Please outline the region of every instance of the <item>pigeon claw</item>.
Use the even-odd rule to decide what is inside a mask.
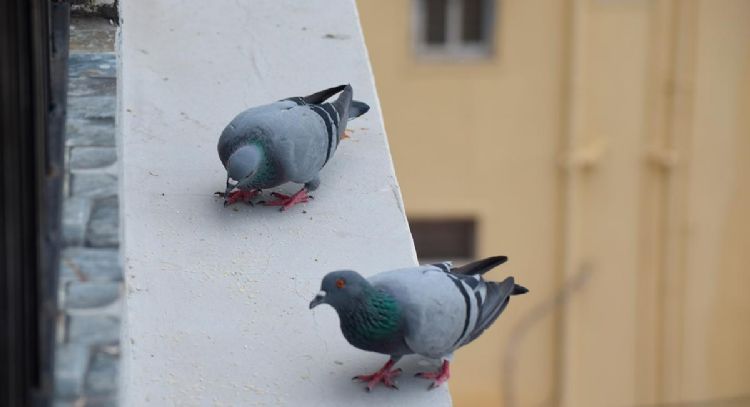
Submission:
[[[369,375],[362,375],[356,376],[352,379],[367,383],[365,390],[368,392],[372,391],[379,383],[383,383],[386,387],[398,390],[399,389],[394,379],[402,373],[402,369],[399,368],[394,370],[390,370],[390,366],[386,366],[374,373]]]
[[[233,204],[237,202],[244,202],[248,203],[252,205],[251,200],[255,197],[259,195],[261,191],[257,189],[253,189],[249,190],[237,190],[233,191],[226,195],[220,192],[214,194],[224,197],[224,206],[226,207]]]
[[[299,203],[305,203],[314,197],[308,195],[308,192],[306,188],[302,188],[301,190],[290,196],[276,192],[270,193],[274,197],[278,199],[270,202],[264,202],[264,205],[269,206],[280,206],[280,211],[284,211],[290,208]]]
[[[431,390],[436,388],[440,386],[447,381],[450,377],[450,372],[449,361],[445,360],[439,370],[435,372],[422,372],[415,374],[415,377],[424,378],[424,379],[433,380],[431,384],[428,389]]]

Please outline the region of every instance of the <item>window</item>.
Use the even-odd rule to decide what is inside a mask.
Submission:
[[[494,0],[415,0],[415,46],[418,53],[424,55],[437,55],[463,57],[485,57],[491,54],[494,16]]]
[[[476,225],[474,219],[445,219],[441,218],[435,219],[424,218],[420,219],[408,219],[418,257],[422,263],[450,260],[461,262],[475,257],[475,243]]]

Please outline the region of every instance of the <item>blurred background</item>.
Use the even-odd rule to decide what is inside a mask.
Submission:
[[[395,165],[420,259],[467,259],[502,254],[511,260],[488,276],[498,280],[509,274],[531,289],[531,294],[515,299],[495,326],[474,343],[457,353],[450,385],[457,406],[750,406],[750,392],[750,272],[750,65],[750,0],[357,0],[382,105]]]

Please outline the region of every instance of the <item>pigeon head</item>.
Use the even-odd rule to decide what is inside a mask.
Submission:
[[[250,188],[254,176],[260,165],[262,157],[262,153],[259,147],[255,145],[242,146],[234,152],[229,158],[226,166],[227,170],[227,193],[234,188],[245,189]],[[231,179],[236,182],[234,184],[230,183]]]
[[[310,303],[310,309],[322,304],[328,304],[337,310],[346,309],[364,293],[368,291],[371,287],[370,283],[357,272],[349,270],[329,272],[323,279],[320,291]]]

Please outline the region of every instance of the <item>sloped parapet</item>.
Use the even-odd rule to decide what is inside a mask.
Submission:
[[[375,371],[387,357],[354,349],[342,338],[334,310],[324,307],[311,311],[307,308],[326,271],[349,267],[367,274],[417,263],[390,157],[374,83],[354,3],[350,0],[199,1],[130,0],[121,2],[122,27],[120,53],[122,75],[118,121],[122,164],[122,246],[127,288],[121,405],[280,405],[301,406],[366,405],[389,406],[450,405],[448,389],[426,390],[428,383],[410,376],[424,366],[417,366],[418,358],[404,359],[399,391],[380,388],[368,394],[362,385],[350,382],[353,375]],[[311,202],[282,213],[271,207],[236,205],[227,209],[213,193],[224,188],[225,173],[216,153],[217,136],[234,115],[248,107],[291,96],[306,94],[342,83],[352,83],[356,98],[371,105],[371,112],[349,124],[350,134],[321,174],[322,184]],[[281,190],[293,192],[296,185]]]

